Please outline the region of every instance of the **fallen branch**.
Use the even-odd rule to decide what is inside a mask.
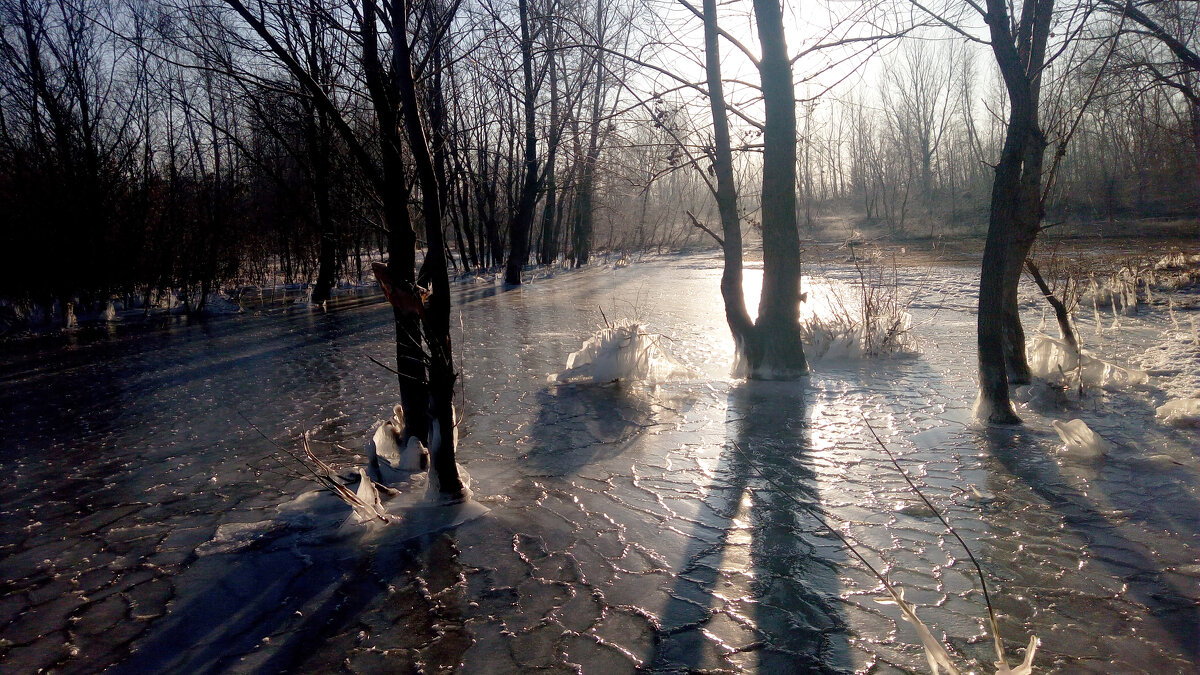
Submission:
[[[710,235],[723,250],[725,247],[725,243],[722,237],[718,235],[706,226],[700,221],[696,217],[689,209],[686,214],[691,220],[693,225],[704,232]]]
[[[1025,268],[1054,311],[1063,339],[1078,355],[1079,349],[1079,343],[1070,321],[1069,313],[1064,303],[1054,294],[1045,281],[1036,265],[1032,260],[1027,258],[1025,262]]]

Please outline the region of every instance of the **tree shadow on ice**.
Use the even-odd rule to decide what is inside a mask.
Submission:
[[[695,399],[689,394],[668,397],[662,390],[652,391],[642,384],[617,382],[606,384],[560,384],[542,388],[537,393],[538,413],[530,433],[530,446],[523,457],[529,466],[555,476],[571,476],[583,469],[617,458],[640,444],[642,435],[658,427],[669,425],[680,416],[681,410],[692,405]]]
[[[358,533],[332,540],[286,527],[273,538],[270,532],[248,548],[199,557],[175,579],[177,594],[168,614],[156,621],[134,645],[131,656],[108,671],[116,674],[159,672],[332,672],[363,658],[368,665],[382,653],[387,657],[373,665],[394,672],[416,671],[420,662],[456,663],[471,643],[462,624],[456,587],[462,572],[450,523],[416,522],[396,524],[366,543]]]
[[[1195,542],[1195,531],[1172,529],[1174,517],[1162,522],[1163,502],[1172,503],[1165,510],[1173,513],[1200,514],[1200,506],[1184,486],[1163,487],[1146,494],[1127,485],[1120,489],[1102,474],[1103,468],[1076,466],[1068,461],[1060,464],[1040,449],[1054,445],[1050,438],[1034,438],[1028,429],[987,428],[981,440],[995,462],[991,464],[992,471],[1001,468],[992,478],[998,491],[1006,488],[1009,476],[1033,492],[1066,527],[1066,534],[1080,539],[1088,552],[1087,562],[1105,571],[1118,585],[1117,591],[1098,589],[1098,602],[1122,596],[1144,606],[1164,635],[1162,639],[1172,641],[1179,654],[1193,663],[1200,657],[1200,610],[1195,601],[1196,592],[1185,578],[1170,574],[1159,552],[1131,536],[1130,524],[1140,533],[1170,532],[1181,540],[1161,544],[1186,546]],[[1078,565],[1078,555],[1056,543],[1049,553],[1067,555]],[[998,538],[990,543],[991,548],[1020,545],[1016,539]],[[1088,633],[1098,630],[1106,636],[1106,626],[1095,626],[1096,615],[1090,615]],[[1110,609],[1121,625],[1111,627],[1114,632],[1124,629],[1124,612]],[[1084,484],[1071,474],[1073,465],[1077,470],[1091,472]],[[988,519],[1003,527],[1010,527],[1003,522],[1004,511],[997,511]],[[1024,516],[1010,526],[1015,531],[1026,528]],[[988,556],[1012,556],[1013,552],[991,551]],[[1156,627],[1144,626],[1137,632],[1144,635]],[[1056,645],[1049,641],[1047,651],[1053,653]],[[1062,580],[1054,580],[1054,588],[1061,587]],[[1162,645],[1163,658],[1167,658],[1166,645]]]
[[[712,477],[694,520],[690,541],[670,593],[673,600],[662,614],[652,670],[687,671],[729,668],[777,672],[848,672],[854,670],[847,637],[847,622],[840,610],[838,563],[846,557],[835,540],[797,506],[796,501],[820,508],[820,497],[815,474],[803,463],[812,445],[804,382],[752,382],[737,383],[728,395],[725,445],[717,451]]]

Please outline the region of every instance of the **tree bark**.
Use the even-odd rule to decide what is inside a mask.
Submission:
[[[422,321],[423,332],[428,350],[428,397],[426,410],[429,422],[430,486],[438,490],[447,500],[467,499],[470,493],[460,479],[455,458],[457,439],[457,422],[454,404],[454,389],[457,376],[454,365],[450,331],[450,289],[445,257],[442,210],[438,180],[420,113],[408,39],[406,3],[400,3],[392,18],[392,38],[395,67],[394,73],[410,149],[416,170],[424,214],[427,245],[421,276],[429,279],[430,292]]]
[[[791,379],[807,372],[799,325],[800,279],[799,242],[796,208],[796,128],[794,86],[784,38],[781,11],[777,0],[755,0],[754,8],[763,55],[759,65],[766,114],[762,197],[764,276],[758,319],[752,324],[746,307],[742,283],[742,243],[727,118],[721,75],[716,0],[703,0],[707,83],[714,128],[714,172],[717,182],[714,190],[722,225],[723,269],[721,285],[727,320],[738,351],[739,370],[752,379]]]
[[[747,362],[752,344],[753,326],[746,307],[743,288],[743,252],[742,235],[737,208],[737,199],[726,105],[724,98],[720,60],[716,0],[703,0],[705,52],[708,93],[714,129],[714,171],[716,179],[716,199],[722,228],[723,270],[720,287],[725,307],[726,318],[737,350],[736,358]]]

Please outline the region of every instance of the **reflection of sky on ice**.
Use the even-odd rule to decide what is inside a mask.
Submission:
[[[864,415],[968,542],[988,572],[1011,662],[1031,632],[1042,638],[1038,668],[1070,670],[1096,663],[1120,672],[1180,672],[1195,662],[1199,471],[1192,430],[1160,426],[1153,415],[1165,396],[1155,387],[1089,392],[1083,402],[1048,391],[1023,396],[1021,430],[983,430],[968,420],[974,389],[974,269],[899,270],[900,283],[921,293],[909,305],[922,353],[876,361],[821,361],[798,383],[744,383],[729,378],[732,348],[719,297],[718,258],[686,257],[563,273],[512,291],[480,284],[457,292],[464,390],[461,456],[489,513],[442,534],[340,535],[319,510],[278,512],[309,485],[290,478],[239,411],[288,448],[301,430],[357,450],[393,403],[394,381],[366,357],[389,359],[392,322],[381,304],[367,304],[319,314],[230,318],[156,332],[74,337],[74,349],[49,351],[32,342],[4,356],[0,421],[8,431],[0,564],[8,581],[0,606],[5,644],[0,669],[22,673],[59,661],[88,671],[125,660],[124,671],[385,669],[459,663],[470,672],[518,672],[577,664],[587,672],[712,669],[776,672],[925,667],[915,636],[895,610],[875,604],[879,583],[794,503],[819,504],[889,568],[936,636],[945,632],[956,654],[991,667],[982,600],[966,557],[916,501],[865,430]],[[639,319],[693,375],[652,385],[547,384],[602,321],[600,307],[609,320]],[[1123,317],[1120,333],[1082,325],[1085,344],[1105,358],[1137,367],[1171,325],[1168,317],[1151,312]],[[1064,453],[1050,421],[1079,418],[1113,446],[1102,461],[1081,462]],[[826,292],[857,277],[853,266],[809,267],[807,312],[843,307]],[[317,447],[337,468],[350,469],[362,459],[332,446]],[[754,314],[762,270],[746,270],[746,295]],[[1027,326],[1036,327],[1041,305],[1028,293]]]

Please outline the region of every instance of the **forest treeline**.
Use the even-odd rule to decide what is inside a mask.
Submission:
[[[428,205],[397,120],[377,114],[395,65],[375,73],[364,54],[363,13],[376,5],[307,0],[0,0],[0,295],[11,306],[101,306],[114,296],[148,304],[173,291],[191,310],[202,310],[216,289],[273,283],[310,283],[318,303],[340,282],[370,281],[370,261],[386,256],[389,200],[380,191],[400,191],[422,246]],[[706,185],[713,154],[699,21],[681,4],[672,8],[633,0],[418,0],[405,5],[419,112],[427,128],[446,258],[457,272],[504,268],[510,283],[527,264],[586,264],[596,251],[668,250],[712,241],[696,224],[716,226],[716,206]],[[898,23],[913,10],[877,5],[874,11],[895,18],[895,25],[846,56],[821,61],[836,83],[797,71],[798,189],[801,233],[830,217],[851,228],[869,226],[898,237],[935,237],[983,230],[1007,121],[1004,84],[975,36]],[[1043,75],[1041,103],[1048,153],[1047,221],[1098,222],[1153,217],[1195,217],[1200,203],[1200,80],[1194,56],[1200,18],[1195,2],[1176,0],[1133,3],[1093,0],[1060,10],[1086,14]],[[754,227],[762,149],[759,97],[733,70],[728,72],[741,218]],[[404,173],[385,185],[363,173],[370,166],[386,176],[391,161]],[[382,138],[377,144],[351,143],[354,138]],[[1133,20],[1135,10],[1158,28]]]

